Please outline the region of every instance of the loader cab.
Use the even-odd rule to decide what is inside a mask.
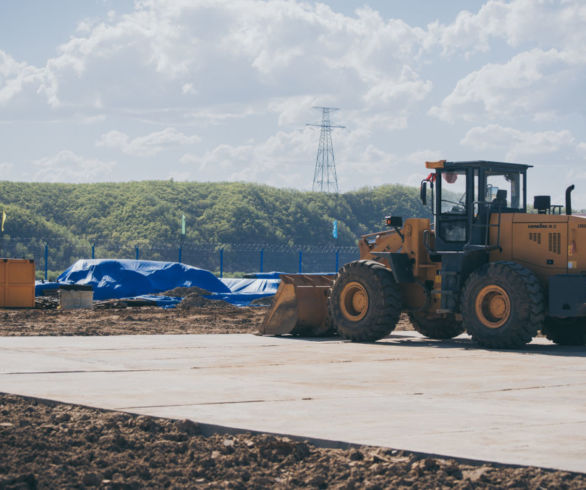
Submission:
[[[435,169],[435,173],[426,180],[436,184],[432,206],[435,226],[435,250],[439,252],[463,251],[474,248],[488,247],[490,216],[495,213],[526,213],[526,172],[529,165],[484,161],[456,162],[426,162],[427,168]]]

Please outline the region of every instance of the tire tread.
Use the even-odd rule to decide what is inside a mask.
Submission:
[[[347,264],[343,266],[333,286],[329,301],[330,316],[339,332],[343,337],[353,341],[364,342],[370,342],[378,340],[390,334],[394,329],[399,319],[401,311],[401,297],[399,289],[389,269],[378,262],[370,260],[358,260]],[[374,303],[382,303],[382,308],[379,304],[366,321],[361,322],[360,328],[348,328],[339,310],[336,296],[339,292],[336,287],[353,277],[362,275],[369,276],[369,280],[376,282],[375,290],[381,291],[381,295],[373,300]]]
[[[500,261],[486,264],[469,276],[463,289],[462,298],[462,310],[466,328],[474,340],[483,346],[491,348],[518,348],[530,342],[542,326],[545,320],[544,303],[544,298],[541,285],[535,275],[529,270],[516,262],[508,261]],[[475,301],[474,290],[477,284],[485,281],[485,278],[495,278],[496,282],[508,284],[516,291],[520,291],[525,296],[527,313],[521,321],[506,328],[502,327],[491,332],[490,329],[477,325],[475,321],[474,306]],[[513,304],[514,308],[520,307]]]

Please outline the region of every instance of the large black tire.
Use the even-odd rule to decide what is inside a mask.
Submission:
[[[410,312],[409,315],[410,320],[415,330],[428,338],[437,339],[449,339],[457,336],[461,334],[465,331],[464,327],[461,321],[457,321],[454,317],[454,315],[449,315],[445,317],[441,317],[432,315],[428,315],[424,312]]]
[[[329,307],[330,317],[341,336],[352,341],[371,342],[383,338],[393,331],[399,319],[401,311],[401,298],[400,291],[391,271],[376,261],[360,260],[345,265],[340,271],[332,289],[329,301]]]
[[[495,262],[484,265],[470,275],[464,287],[461,306],[464,327],[476,342],[485,347],[494,348],[519,348],[528,343],[542,327],[544,322],[544,298],[541,286],[535,275],[523,266],[514,262]]]
[[[548,339],[560,345],[577,346],[582,346],[586,345],[586,321],[582,318],[571,318],[563,319],[550,317],[546,317],[542,332]]]

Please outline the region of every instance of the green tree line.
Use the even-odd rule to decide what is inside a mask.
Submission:
[[[221,244],[261,244],[273,246],[322,245],[354,246],[359,235],[384,229],[384,215],[415,216],[429,216],[429,210],[421,205],[417,189],[396,185],[385,185],[336,195],[293,190],[248,183],[210,183],[159,181],[142,181],[123,183],[68,184],[0,182],[0,204],[7,214],[2,237],[5,255],[8,243],[19,244],[18,255],[26,257],[29,246],[37,250],[44,243],[51,243],[52,252],[65,257],[72,248],[87,247],[92,242],[116,252],[116,247],[177,245],[181,238],[181,216],[185,215],[186,227],[184,244],[211,247]],[[338,220],[338,240],[332,238],[332,220]]]

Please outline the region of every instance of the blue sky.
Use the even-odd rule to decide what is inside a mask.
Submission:
[[[208,181],[249,181],[310,190],[319,131],[304,124],[320,120],[315,104],[339,107],[333,121],[347,127],[333,134],[340,189],[344,191],[387,183],[416,185],[425,173],[424,162],[430,159],[490,159],[533,164],[529,194],[552,194],[554,202],[563,202],[563,190],[571,183],[576,183],[575,204],[586,208],[586,151],[584,89],[586,61],[586,3],[580,0],[454,0],[446,3],[432,0],[355,2],[348,0],[321,2],[238,0],[140,0],[57,0],[53,1],[5,0],[0,5],[0,169],[3,179],[22,181],[86,182],[161,179]]]

